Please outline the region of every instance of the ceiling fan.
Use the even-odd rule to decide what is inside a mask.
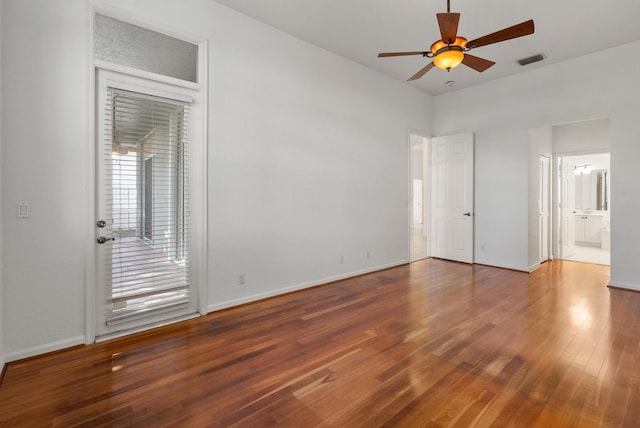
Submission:
[[[495,64],[495,62],[466,53],[476,48],[516,38],[529,35],[534,33],[534,20],[529,20],[470,41],[457,35],[460,13],[450,13],[450,0],[447,0],[447,13],[436,13],[441,35],[441,39],[432,44],[429,51],[395,52],[377,54],[379,58],[386,57],[417,55],[433,59],[434,60],[407,80],[410,81],[419,79],[434,67],[449,71],[461,63],[479,72],[483,72]]]

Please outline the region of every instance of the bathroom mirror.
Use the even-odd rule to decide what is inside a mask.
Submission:
[[[575,176],[575,189],[576,191],[575,204],[576,209],[589,212],[594,210],[599,211],[608,211],[609,187],[609,174],[608,170],[594,170],[589,174],[583,174]]]

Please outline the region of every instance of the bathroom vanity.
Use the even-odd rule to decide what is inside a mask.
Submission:
[[[603,221],[604,215],[599,213],[595,214],[590,213],[588,214],[584,214],[576,213],[575,218],[575,241],[576,245],[583,245],[600,247],[602,243],[602,239]]]

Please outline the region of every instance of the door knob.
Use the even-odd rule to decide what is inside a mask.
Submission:
[[[109,238],[102,236],[101,236],[97,238],[97,242],[100,244],[103,244],[107,242],[108,241],[115,241],[115,238],[113,237]]]
[[[469,212],[462,214],[465,216],[469,216],[473,215]]]
[[[96,223],[97,227],[102,228],[106,227],[107,224],[106,221],[102,220],[100,220]]]

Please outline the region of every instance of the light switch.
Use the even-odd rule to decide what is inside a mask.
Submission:
[[[17,206],[17,218],[25,219],[30,218],[30,204],[28,203],[18,203]]]

